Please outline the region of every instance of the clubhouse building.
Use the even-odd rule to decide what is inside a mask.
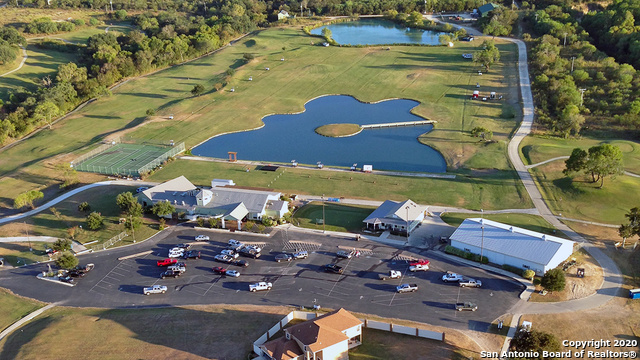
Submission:
[[[424,220],[426,212],[426,207],[422,207],[410,200],[402,202],[396,202],[387,200],[362,221],[366,224],[366,228],[371,231],[383,231],[387,230],[393,233],[402,234],[406,235],[407,227],[410,233]]]
[[[282,217],[289,211],[288,202],[280,200],[281,193],[216,186],[206,189],[193,185],[184,175],[174,179],[142,191],[138,199],[144,206],[151,206],[161,201],[168,201],[175,207],[178,212],[185,212],[188,219],[194,219],[198,217],[211,217],[220,219],[224,228],[241,228],[242,219],[260,220],[265,216],[275,218]]]

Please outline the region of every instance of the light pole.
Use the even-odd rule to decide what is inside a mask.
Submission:
[[[484,236],[484,221],[485,220],[481,219],[481,228],[482,232],[481,243],[481,255],[480,262],[482,263],[483,256],[483,252]]]
[[[28,228],[26,222],[26,220],[24,223],[27,235],[29,246],[30,251],[32,252],[32,248],[30,240]]]
[[[406,230],[406,240],[408,244],[409,238],[409,206],[407,206],[405,207],[406,211],[406,221],[407,225]]]
[[[564,33],[564,36],[563,47],[567,46],[566,45],[566,41],[567,33]]]
[[[323,233],[327,232],[326,231],[325,222],[326,224],[325,217],[325,209],[324,194],[322,194],[322,204],[323,222]]]

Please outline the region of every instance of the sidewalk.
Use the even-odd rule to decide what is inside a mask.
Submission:
[[[21,326],[25,323],[31,320],[46,311],[58,305],[62,304],[62,302],[53,303],[48,305],[33,312],[19,320],[0,333],[0,340],[1,340],[8,335]]]

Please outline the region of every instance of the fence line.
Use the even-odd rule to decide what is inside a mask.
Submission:
[[[115,236],[103,243],[91,247],[92,251],[95,251],[104,250],[112,246],[123,239],[124,238],[128,236],[127,232],[125,231],[124,231]]]
[[[173,147],[168,151],[159,156],[155,159],[138,169],[138,173],[148,172],[160,165],[169,158],[174,156],[181,152],[185,151],[185,146],[184,142],[178,144]]]
[[[120,138],[117,138],[112,141],[108,143],[100,145],[100,146],[93,150],[77,158],[73,161],[72,160],[71,164],[75,164],[76,167],[81,163],[89,158],[90,158],[102,152],[115,145],[120,143]]]
[[[440,341],[445,341],[445,333],[417,328],[365,319],[359,319],[362,323],[363,328],[368,328],[424,338]],[[259,337],[253,344],[253,352],[259,356],[263,355],[260,346],[268,341],[270,337],[285,327],[292,319],[305,320],[305,321],[310,320],[320,316],[318,313],[314,313],[294,310],[285,316],[276,324],[266,332]]]

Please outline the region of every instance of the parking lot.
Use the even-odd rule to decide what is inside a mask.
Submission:
[[[453,263],[437,252],[414,249],[400,249],[365,240],[359,241],[316,233],[292,231],[278,231],[270,237],[253,236],[230,233],[203,232],[187,228],[178,228],[152,241],[130,247],[80,257],[82,263],[91,262],[96,264],[96,268],[71,288],[40,281],[23,275],[38,273],[38,267],[19,269],[1,273],[0,283],[18,293],[48,301],[66,300],[66,304],[78,306],[119,307],[157,306],[219,303],[312,306],[335,308],[343,307],[349,310],[420,321],[432,324],[465,329],[482,329],[514,304],[522,287],[511,279],[468,266]],[[191,247],[202,252],[201,259],[179,260],[186,263],[187,271],[177,278],[160,279],[160,275],[166,268],[156,266],[157,261],[166,258],[169,250],[179,243],[193,242],[194,236],[203,233],[210,236],[210,240]],[[227,247],[228,240],[233,238],[247,244],[254,244],[263,248],[260,259],[242,258],[250,263],[247,268],[216,262],[213,257]],[[453,271],[482,281],[482,288],[461,288],[455,283],[443,283],[441,277],[447,271]],[[276,263],[275,256],[284,251],[307,250],[309,258]],[[412,273],[408,271],[408,259],[426,258],[431,261],[429,271]],[[480,308],[475,312],[458,312],[454,310],[455,302],[473,301]],[[166,294],[143,295],[143,286],[164,285],[169,288]],[[274,283],[271,290],[253,293],[249,291],[249,284],[264,281]],[[241,274],[238,278],[214,274],[212,268],[217,266],[238,270]],[[414,293],[396,293],[396,286],[405,283],[416,283],[419,289]],[[398,269],[402,274],[401,279],[378,280],[378,274]],[[336,257],[336,250],[360,250],[360,256],[347,259]],[[324,264],[337,264],[345,269],[342,274],[326,273],[323,269]],[[151,249],[151,254],[119,261],[117,257]]]

